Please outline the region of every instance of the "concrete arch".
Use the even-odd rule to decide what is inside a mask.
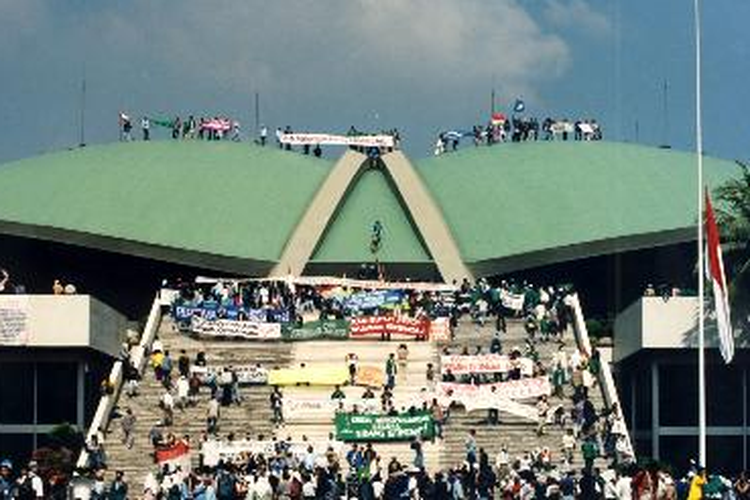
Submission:
[[[384,155],[378,163],[399,201],[404,212],[409,218],[415,233],[431,256],[443,280],[447,282],[460,281],[465,278],[472,279],[472,274],[461,258],[459,250],[439,208],[430,195],[418,174],[402,152],[395,151]],[[363,154],[348,149],[334,166],[321,186],[288,240],[278,262],[269,275],[271,277],[300,276],[335,219],[337,212],[343,205],[361,173],[372,166],[371,161]]]

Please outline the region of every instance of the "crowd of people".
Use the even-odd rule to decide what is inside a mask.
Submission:
[[[564,430],[558,449],[542,446],[512,457],[506,445],[492,457],[479,442],[475,428],[466,433],[464,461],[435,473],[427,473],[422,438],[417,435],[409,444],[414,456],[410,464],[383,457],[372,443],[353,444],[346,452],[330,436],[329,443],[310,443],[303,449],[292,449],[290,440],[273,438],[273,449],[262,452],[244,452],[210,466],[203,465],[192,471],[170,464],[150,473],[143,488],[143,498],[257,499],[348,498],[480,499],[583,498],[625,499],[636,498],[683,498],[695,483],[704,496],[734,493],[742,499],[750,493],[750,485],[742,475],[735,483],[696,470],[690,478],[679,481],[657,467],[639,468],[632,463],[621,438],[625,432],[619,408],[615,406],[598,411],[589,397],[589,390],[595,386],[602,364],[597,350],[587,353],[565,344],[563,334],[572,320],[569,287],[536,287],[526,283],[501,282],[494,286],[485,280],[457,284],[455,291],[436,294],[410,291],[402,305],[407,313],[441,311],[455,327],[466,317],[478,325],[494,325],[495,332],[488,345],[444,347],[442,355],[508,354],[513,368],[507,372],[453,375],[428,362],[424,368],[424,389],[431,389],[439,381],[478,385],[547,375],[554,389],[550,397],[542,396],[534,403],[539,416],[536,434],[544,435],[548,424]],[[182,350],[175,357],[157,338],[152,345],[149,360],[153,377],[164,389],[158,403],[163,417],[147,434],[155,455],[180,443],[190,446],[190,435],[178,436],[174,424],[174,413],[196,405],[205,406],[205,430],[196,444],[220,440],[222,407],[243,404],[237,373],[233,366],[217,367],[200,377],[191,368],[206,368],[211,362],[202,351],[192,359]],[[180,303],[201,304],[211,300],[221,307],[240,304],[255,309],[313,310],[336,318],[351,313],[328,297],[320,287],[269,281],[203,283],[181,283]],[[409,361],[409,344],[401,343],[384,360],[385,383],[382,388],[362,387],[362,399],[380,399],[380,411],[387,416],[417,409],[431,411],[436,425],[436,438],[440,440],[456,409],[425,398],[421,407],[397,408],[393,395],[398,375]],[[121,471],[110,481],[104,480],[108,463],[102,430],[86,443],[92,470],[75,475],[65,492],[82,492],[80,498],[127,498],[128,487]],[[53,487],[42,481],[31,467],[14,476],[12,466],[0,464],[0,498],[45,498],[49,495],[21,496],[21,482],[28,481],[34,491]],[[122,443],[130,449],[136,439],[136,418],[126,398],[116,411]],[[508,344],[505,337],[509,317],[521,319],[527,334],[522,346]],[[275,387],[269,397],[274,423],[283,424],[284,395]],[[125,366],[125,397],[137,397],[140,374],[129,365]],[[355,352],[345,358],[351,385],[357,382],[358,360]],[[556,347],[550,360],[538,354],[541,343]],[[497,409],[489,409],[486,424],[497,425],[500,419]],[[532,359],[532,373],[524,372],[515,360]],[[611,459],[612,466],[603,471],[595,466],[601,456]],[[329,398],[343,400],[347,395],[337,385]],[[574,470],[575,455],[581,453],[583,469]],[[517,302],[512,306],[503,299],[509,293]],[[122,359],[128,361],[128,345],[123,348]],[[223,440],[230,442],[236,438],[230,434]],[[258,435],[257,442],[270,439]]]
[[[248,314],[254,314],[253,319],[268,322],[289,323],[300,327],[304,317],[322,320],[347,319],[360,315],[405,315],[415,318],[432,318],[448,316],[455,301],[454,293],[430,290],[399,289],[390,294],[387,302],[363,302],[356,299],[367,294],[373,290],[347,289],[338,286],[296,284],[280,280],[270,281],[218,281],[214,283],[175,282],[179,295],[173,305],[173,312],[178,307],[202,308],[215,311],[215,318],[248,319]]]
[[[478,125],[473,126],[471,130],[452,130],[439,133],[435,143],[434,152],[436,156],[458,149],[462,138],[469,138],[475,146],[485,145],[489,146],[500,143],[511,142],[521,142],[542,140],[547,141],[597,141],[603,138],[601,126],[595,119],[580,119],[572,121],[566,118],[560,119],[546,118],[540,123],[536,117],[513,116],[512,119],[491,120],[486,126]]]
[[[120,112],[118,116],[119,138],[121,142],[135,141],[134,127],[139,124],[141,133],[141,141],[151,141],[153,127],[160,127],[168,130],[173,140],[206,140],[211,141],[230,140],[236,142],[243,140],[240,122],[226,116],[204,116],[196,118],[193,114],[185,118],[178,116],[172,118],[156,118],[143,115],[137,122],[126,113]],[[379,157],[382,153],[391,151],[400,148],[401,137],[399,132],[396,128],[379,133],[393,137],[394,146],[386,148],[351,146],[351,148],[373,157]],[[276,145],[281,149],[291,151],[295,148],[291,143],[283,140],[283,135],[296,133],[288,124],[285,128],[279,127],[275,130]],[[269,133],[267,125],[261,124],[257,131],[257,137],[252,141],[261,146],[266,146],[269,141]],[[300,151],[306,155],[311,154],[316,157],[321,157],[323,153],[321,144],[301,144]],[[346,135],[350,136],[371,135],[360,131],[352,125]]]
[[[143,141],[150,141],[152,128],[156,126],[164,128],[170,131],[172,139],[177,140],[193,139],[214,141],[219,140],[241,141],[241,127],[239,122],[224,116],[218,116],[210,117],[206,116],[197,118],[190,114],[186,119],[176,116],[170,119],[164,118],[155,118],[143,115],[139,123]],[[129,115],[120,112],[118,122],[120,133],[120,141],[125,142],[133,141],[133,121]]]

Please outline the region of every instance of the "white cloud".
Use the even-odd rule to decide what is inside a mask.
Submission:
[[[544,17],[548,23],[558,28],[579,30],[584,33],[596,36],[604,36],[612,32],[612,28],[611,23],[607,17],[601,13],[596,11],[584,0],[546,0],[543,12]]]
[[[561,35],[544,30],[520,0],[344,0],[338,1],[288,0],[283,2],[218,0],[133,0],[129,2],[59,2],[55,0],[0,0],[0,63],[12,73],[15,92],[8,100],[29,111],[21,120],[29,120],[40,113],[69,113],[72,100],[59,91],[68,87],[69,96],[75,96],[85,59],[89,85],[88,122],[95,142],[97,131],[112,128],[106,120],[122,107],[137,112],[173,113],[204,112],[250,113],[253,91],[263,91],[263,104],[278,121],[334,123],[366,115],[364,110],[380,110],[385,126],[428,128],[427,120],[454,121],[462,112],[469,121],[484,104],[491,85],[498,90],[498,100],[522,95],[529,100],[537,96],[539,83],[561,78],[571,63],[570,49]],[[39,83],[38,95],[52,95],[44,104],[23,94],[31,80]]]

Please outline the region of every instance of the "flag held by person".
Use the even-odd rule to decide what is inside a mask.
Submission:
[[[706,206],[705,215],[707,258],[706,268],[712,283],[716,314],[720,352],[727,364],[732,360],[734,353],[734,342],[729,303],[728,290],[724,269],[719,233],[709,194],[706,189],[705,196],[705,202]]]
[[[525,110],[525,104],[523,100],[521,99],[516,99],[513,110],[514,110],[514,113],[523,113]]]

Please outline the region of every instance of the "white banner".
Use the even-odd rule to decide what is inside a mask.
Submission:
[[[449,369],[454,375],[480,373],[506,373],[515,368],[519,368],[523,376],[533,376],[534,361],[528,358],[518,358],[511,360],[509,356],[497,354],[484,354],[482,355],[453,355],[441,356],[441,372],[446,373]]]
[[[330,276],[303,276],[295,277],[291,276],[271,278],[247,278],[243,279],[237,278],[232,279],[199,276],[194,279],[197,284],[230,283],[259,282],[280,281],[297,285],[320,286],[339,286],[345,288],[376,290],[387,289],[444,292],[453,292],[457,290],[456,285],[427,282],[390,282],[375,280],[360,280]]]
[[[481,385],[441,382],[437,384],[438,401],[459,403],[466,407],[476,407],[479,400],[493,400],[497,399],[524,400],[535,399],[543,395],[550,395],[551,387],[547,377],[538,377]]]
[[[525,296],[523,293],[519,294],[515,294],[507,290],[500,289],[500,295],[501,301],[504,307],[517,311],[521,311],[523,309]]]
[[[357,398],[331,399],[329,395],[321,395],[317,397],[311,395],[307,396],[285,396],[283,404],[283,409],[285,421],[290,422],[312,422],[325,421],[330,422],[337,411],[341,406],[345,412],[351,412],[356,405],[358,411],[362,413],[379,413],[381,409],[381,404],[378,398],[363,399]]]
[[[0,345],[24,345],[28,343],[29,337],[28,325],[29,305],[28,296],[23,295],[19,296],[8,295],[1,298],[0,303]]]
[[[244,453],[262,454],[266,457],[274,456],[276,447],[281,443],[276,441],[238,440],[228,441],[207,440],[201,445],[201,453],[203,457],[203,465],[214,468],[220,461],[229,462],[233,461]],[[306,454],[308,446],[312,446],[321,461],[321,465],[325,465],[325,453],[328,447],[332,447],[334,452],[341,455],[345,445],[339,441],[319,442],[303,441],[282,442],[287,450],[300,459]]]
[[[239,385],[265,385],[268,381],[268,370],[262,367],[252,365],[248,366],[232,366],[232,370],[236,373]],[[208,373],[214,373],[218,375],[220,369],[214,367],[196,366],[194,365],[190,367],[191,375],[195,374],[201,382],[205,383]]]
[[[281,339],[281,323],[263,323],[251,321],[244,321],[219,319],[211,321],[195,316],[191,319],[191,330],[196,333],[201,335],[225,337],[232,337],[246,339]]]
[[[483,410],[496,409],[501,412],[507,413],[533,421],[538,422],[538,410],[534,404],[524,404],[513,401],[509,399],[498,397],[488,398],[473,401],[467,401],[465,408],[466,412],[470,412],[478,410]]]
[[[322,145],[375,147],[390,148],[394,147],[394,138],[390,135],[361,135],[349,136],[333,134],[317,133],[288,133],[279,135],[279,140],[282,144],[299,145]]]

